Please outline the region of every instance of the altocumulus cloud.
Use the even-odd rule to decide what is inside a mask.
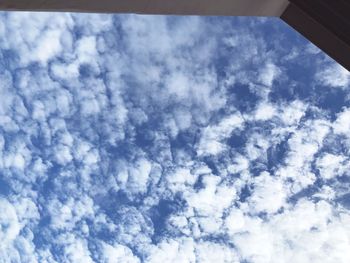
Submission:
[[[277,20],[250,18],[217,18],[71,14],[40,13],[1,13],[0,25],[0,262],[250,262],[254,263],[293,262],[350,262],[350,174],[349,74],[314,47]]]

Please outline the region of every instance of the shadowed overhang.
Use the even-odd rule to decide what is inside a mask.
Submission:
[[[197,15],[214,15],[237,16],[280,16],[288,4],[288,0],[0,0],[0,9],[7,10],[53,11],[80,12],[124,13],[153,14]]]

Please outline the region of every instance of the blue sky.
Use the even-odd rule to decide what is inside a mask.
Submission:
[[[350,262],[350,192],[350,136],[349,73],[277,18],[184,17],[35,13],[0,13],[0,262],[130,262],[240,262],[244,263],[305,262]]]

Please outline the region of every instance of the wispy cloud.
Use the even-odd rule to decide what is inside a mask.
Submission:
[[[0,20],[0,212],[0,262],[292,262],[349,262],[350,201],[348,197],[349,175],[348,100],[334,101],[337,107],[326,107],[321,103],[316,87],[325,87],[326,96],[335,92],[327,87],[341,87],[338,92],[345,92],[349,83],[348,75],[317,50],[276,20],[247,18],[181,17],[36,13],[2,13]]]

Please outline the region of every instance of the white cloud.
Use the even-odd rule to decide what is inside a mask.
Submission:
[[[349,133],[350,129],[350,109],[346,108],[342,111],[342,112],[338,114],[337,118],[333,124],[333,128],[335,133],[338,134],[342,134],[346,135]]]
[[[102,251],[101,262],[108,263],[117,263],[121,262],[130,263],[137,263],[141,262],[137,257],[133,255],[132,251],[127,247],[118,244],[114,245],[113,246],[105,243],[102,243]]]
[[[71,230],[76,226],[76,223],[90,216],[95,214],[94,206],[93,201],[90,197],[86,196],[82,196],[77,200],[70,197],[65,203],[61,202],[57,199],[49,200],[47,206],[47,208],[50,214],[50,222],[51,226],[55,229],[59,229],[64,230],[64,229]]]
[[[315,77],[317,82],[323,85],[331,87],[340,88],[348,88],[350,84],[350,73],[344,68],[338,64],[336,63],[331,63],[323,68],[318,72],[317,73]]]
[[[266,172],[257,177],[253,179],[253,183],[254,191],[252,195],[249,199],[249,204],[253,213],[258,213],[262,212],[271,213],[275,213],[286,204],[286,198],[288,193],[288,189],[285,189],[283,181],[279,178],[273,177]]]
[[[332,124],[320,110],[311,117],[305,112],[316,107],[310,101],[270,102],[266,97],[280,82],[289,86],[288,76],[282,76],[278,58],[285,50],[267,51],[266,38],[253,30],[267,22],[257,20],[232,26],[231,20],[193,17],[186,18],[142,16],[10,13],[0,15],[0,63],[2,70],[0,89],[0,196],[0,238],[0,257],[12,262],[121,262],[242,262],[349,262],[350,219],[348,211],[335,200],[346,190],[336,188],[337,183],[316,188],[314,168],[319,169],[321,178],[337,180],[337,176],[348,169],[347,155],[321,152],[330,135],[347,135],[350,129],[348,109],[344,109]],[[238,113],[231,92],[232,85],[245,84],[258,98],[251,112]],[[349,78],[341,69],[332,66],[324,70],[319,79],[324,85],[346,87]],[[247,140],[241,147],[231,148],[226,142],[237,128]],[[146,146],[139,146],[144,142],[136,136],[152,134]],[[262,171],[254,178],[251,173],[257,162]],[[243,202],[238,196],[246,187],[250,188]],[[283,152],[270,156],[284,142]],[[301,54],[299,47],[292,47],[295,57]],[[315,186],[315,193],[307,194],[308,186]],[[268,126],[259,126],[256,121],[268,121]],[[307,198],[294,196],[305,190]],[[325,145],[338,153],[335,145]],[[344,143],[344,152],[348,151],[348,144]]]
[[[242,117],[238,114],[234,114],[223,119],[216,125],[206,127],[204,130],[199,143],[197,151],[199,155],[216,155],[220,153],[225,150],[226,146],[222,141],[228,138],[235,129],[239,129],[243,127],[244,121]]]
[[[61,39],[65,34],[65,32],[70,30],[73,22],[69,14],[64,15],[60,14],[51,14],[23,13],[20,14],[16,13],[7,14],[4,32],[7,36],[1,40],[2,47],[6,48],[16,47],[16,51],[18,51],[20,55],[21,64],[25,66],[32,62],[39,62],[46,65],[50,59],[52,59],[62,51]]]
[[[249,139],[245,146],[246,154],[248,159],[250,160],[254,160],[259,158],[262,159],[266,159],[266,153],[269,146],[268,138],[265,137],[258,133],[253,133],[255,134],[251,134]]]
[[[294,100],[291,104],[285,105],[283,105],[282,110],[282,111],[279,115],[279,116],[284,123],[288,125],[294,125],[298,123],[305,114],[306,109],[306,105],[302,102],[297,100],[295,102]]]
[[[215,262],[226,263],[232,262],[233,263],[238,263],[239,259],[235,251],[230,247],[223,245],[215,243],[205,242],[201,242],[197,245],[196,250],[197,259],[200,263],[201,262],[209,263],[215,261]]]
[[[229,165],[227,169],[229,171],[227,172],[233,173],[233,174],[247,171],[249,167],[249,160],[243,156],[239,155],[238,156],[234,158],[233,162],[234,164]]]
[[[259,263],[266,262],[288,262],[296,260],[299,262],[310,262],[310,260],[317,262],[347,262],[349,257],[346,251],[350,245],[348,237],[349,233],[345,232],[339,233],[338,231],[342,224],[349,224],[349,214],[345,215],[340,218],[333,216],[330,204],[322,201],[316,204],[302,199],[293,209],[284,212],[273,217],[267,222],[247,217],[244,217],[244,223],[242,229],[242,233],[234,235],[235,244],[240,252],[241,258]]]
[[[296,193],[306,187],[313,184],[316,179],[316,175],[311,170],[311,165],[315,155],[320,149],[326,136],[330,130],[330,125],[329,121],[319,120],[307,121],[302,129],[294,131],[294,133],[288,141],[290,149],[285,162],[285,166],[281,166],[275,173],[285,179],[289,178],[293,180],[292,187],[292,192]]]
[[[318,159],[316,163],[318,168],[320,171],[320,175],[325,179],[330,179],[337,176],[341,176],[345,172],[348,165],[344,165],[345,158],[343,156],[339,156],[331,154],[325,154],[325,155]]]
[[[37,59],[41,62],[46,64],[50,59],[54,57],[60,52],[62,47],[60,41],[61,31],[57,30],[53,30],[51,31],[46,31],[45,34],[40,36],[38,40],[39,45],[37,46],[32,54],[34,58],[33,60],[37,60]]]
[[[271,63],[267,63],[262,69],[259,73],[259,81],[264,85],[268,86],[268,87],[272,86],[273,83],[275,79],[279,76],[281,72],[279,68],[275,65]]]
[[[55,156],[57,163],[58,163],[62,165],[66,165],[67,164],[73,160],[73,157],[70,150],[70,147],[69,147],[65,145],[60,145],[56,147]]]
[[[151,248],[150,255],[146,261],[152,263],[161,262],[165,262],[174,263],[179,261],[184,262],[195,262],[194,245],[192,240],[188,239],[189,240],[182,240],[178,241],[174,240],[164,241],[160,243],[158,247]]]
[[[0,99],[1,104],[0,107],[0,115],[3,119],[2,115],[5,115],[11,105],[11,104],[13,100],[13,94],[10,92],[12,84],[13,84],[12,76],[10,72],[6,70],[4,70],[4,72],[0,75],[1,77],[0,87],[0,91],[2,95]]]
[[[173,191],[175,192],[180,191],[178,192],[186,191],[188,187],[192,188],[198,177],[198,174],[192,174],[190,170],[185,168],[181,168],[169,173],[169,174],[166,179],[167,179],[167,187]]]
[[[229,214],[225,219],[225,227],[230,235],[233,235],[240,232],[240,231],[244,231],[245,223],[245,218],[243,212],[239,209],[232,209]]]
[[[255,119],[259,121],[259,120],[264,121],[271,119],[276,113],[276,109],[273,105],[266,103],[261,103],[256,110],[255,117]]]
[[[64,261],[81,263],[85,262],[88,263],[92,263],[94,262],[91,256],[86,240],[85,240],[78,238],[71,234],[65,234],[58,237],[58,243],[61,243],[65,245],[64,248],[64,255],[62,259]]]
[[[0,237],[2,241],[0,247],[0,251],[6,251],[7,247],[12,245],[12,243],[16,238],[18,236],[21,229],[20,223],[19,223],[15,208],[14,209],[13,205],[6,200],[2,198],[0,200]]]
[[[147,189],[147,185],[149,180],[150,172],[151,174],[152,164],[146,159],[139,159],[133,164],[126,164],[125,168],[119,172],[118,176],[118,180],[121,184],[122,187],[131,193],[145,193]]]
[[[215,215],[216,217],[220,217],[225,209],[230,207],[232,203],[236,198],[236,192],[235,188],[224,184],[220,184],[220,178],[212,175],[205,175],[202,180],[203,180],[204,188],[199,190],[198,192],[194,192],[184,193],[189,206],[192,209],[197,213],[202,216],[210,216]]]
[[[184,262],[188,263],[197,262],[211,262],[215,261],[221,263],[238,263],[239,261],[237,256],[234,250],[229,247],[220,244],[209,242],[201,242],[195,243],[192,239],[188,239],[174,240],[166,240],[162,242],[157,248],[152,248],[149,256],[146,261],[149,262]]]

